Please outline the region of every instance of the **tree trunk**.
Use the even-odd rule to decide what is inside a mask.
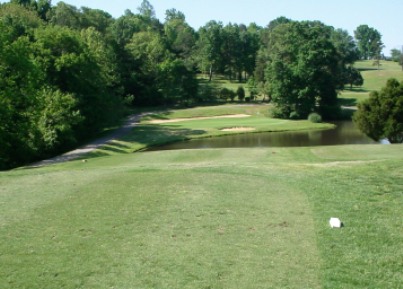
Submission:
[[[212,80],[213,74],[213,67],[211,63],[209,71],[209,82],[213,81]]]

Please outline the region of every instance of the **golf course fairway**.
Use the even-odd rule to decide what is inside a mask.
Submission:
[[[322,147],[192,150],[128,154],[71,162],[33,169],[21,169],[0,173],[0,288],[266,288],[402,288],[403,272],[403,227],[403,157],[401,145],[351,145]],[[340,218],[345,226],[340,229],[331,229],[328,222],[331,217]]]

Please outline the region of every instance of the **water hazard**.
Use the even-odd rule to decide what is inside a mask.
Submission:
[[[218,148],[243,148],[266,147],[287,147],[310,146],[335,145],[352,144],[375,144],[377,143],[358,130],[355,126],[353,122],[349,121],[335,122],[336,127],[335,129],[315,131],[289,132],[255,133],[250,133],[219,137],[194,140],[170,144],[149,149],[149,151],[164,150],[195,149]]]

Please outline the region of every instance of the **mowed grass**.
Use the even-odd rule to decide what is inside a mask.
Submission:
[[[402,67],[398,63],[390,61],[381,61],[381,65],[378,71],[378,67],[373,65],[373,61],[357,61],[354,66],[355,68],[359,69],[364,79],[364,83],[362,87],[354,87],[351,91],[347,85],[346,89],[340,93],[339,97],[343,105],[350,106],[354,106],[361,102],[369,97],[370,92],[374,91],[378,91],[386,85],[387,80],[391,78],[395,78],[402,82],[403,78],[403,74]]]
[[[118,140],[111,142],[85,157],[96,157],[130,153],[154,146],[175,142],[200,138],[215,137],[238,133],[246,133],[241,131],[225,131],[222,129],[240,128],[252,129],[254,133],[263,132],[297,131],[304,130],[309,130],[328,129],[334,126],[327,123],[312,123],[306,120],[298,121],[275,119],[268,117],[271,105],[261,105],[229,105],[198,107],[187,109],[169,110],[156,112],[144,116],[140,124],[135,126],[131,132],[127,135]],[[156,120],[162,121],[169,120],[175,120],[179,118],[186,121],[153,124],[151,121]],[[246,115],[249,117],[241,116],[232,118],[214,118],[216,117],[232,115],[240,115],[238,114]]]
[[[402,226],[403,188],[402,145],[365,145],[303,148],[229,149],[151,152],[92,159],[87,162],[78,161],[35,169],[23,169],[0,173],[0,288],[276,288],[402,288],[403,272],[403,235]],[[340,217],[346,226],[341,229],[331,229],[328,224],[329,217]]]

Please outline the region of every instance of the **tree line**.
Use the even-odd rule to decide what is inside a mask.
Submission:
[[[331,27],[316,21],[295,21],[282,17],[272,21],[267,27],[261,27],[253,23],[246,25],[211,21],[196,31],[186,21],[185,15],[175,9],[167,10],[164,23],[156,18],[154,9],[150,2],[144,0],[135,13],[128,9],[117,20],[105,11],[84,7],[78,8],[63,2],[52,5],[51,0],[12,0],[8,3],[0,4],[0,170],[50,156],[73,147],[79,142],[94,135],[110,124],[122,117],[127,107],[167,105],[188,105],[216,100],[221,94],[206,86],[200,86],[197,76],[205,73],[210,82],[218,73],[231,80],[248,83],[252,96],[262,93],[277,106],[277,116],[288,118],[305,118],[310,112],[318,112],[324,117],[335,117],[338,111],[337,90],[342,89],[345,84],[355,85],[360,84],[360,73],[352,66],[357,59],[376,58],[380,53],[382,45],[379,32],[368,27],[372,34],[365,29],[356,29],[356,40],[345,31]],[[362,39],[371,46],[360,45]],[[241,98],[245,98],[244,92],[238,91]]]

